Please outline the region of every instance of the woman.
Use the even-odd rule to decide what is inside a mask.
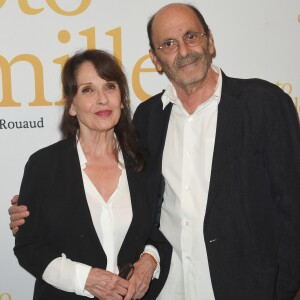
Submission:
[[[114,57],[102,50],[87,50],[76,54],[67,61],[62,72],[62,80],[65,105],[61,123],[61,130],[64,140],[38,151],[32,155],[26,165],[19,198],[19,204],[27,206],[30,214],[16,236],[14,252],[23,267],[36,277],[34,299],[78,299],[82,296],[104,299],[140,299],[145,295],[144,299],[156,299],[166,279],[171,250],[170,246],[163,236],[154,226],[157,208],[155,199],[156,181],[138,146],[134,130],[131,124],[127,83],[124,73]],[[129,263],[134,263],[134,272],[129,281],[117,275],[121,268]]]

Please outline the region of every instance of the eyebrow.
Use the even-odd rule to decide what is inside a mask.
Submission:
[[[88,82],[84,83],[78,84],[78,87],[83,86],[89,85],[93,85],[93,83],[91,82]]]
[[[201,31],[189,30],[184,33],[183,37],[189,34],[199,32]]]
[[[185,37],[187,35],[193,33],[198,31],[192,30],[188,30],[180,37]],[[172,37],[174,38],[167,38],[162,41],[164,42],[172,40],[177,40],[179,39]]]

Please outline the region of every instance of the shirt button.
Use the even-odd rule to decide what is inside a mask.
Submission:
[[[186,184],[185,188],[188,192],[190,189],[191,188],[187,185]]]
[[[189,261],[191,260],[190,256],[186,256],[186,260],[190,260]]]
[[[190,158],[191,157],[191,153],[189,152],[186,153],[187,158]]]
[[[189,222],[187,220],[185,223],[185,226],[189,226]]]

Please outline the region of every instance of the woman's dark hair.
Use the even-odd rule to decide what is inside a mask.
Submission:
[[[129,94],[129,90],[126,77],[122,69],[120,62],[112,55],[102,50],[93,49],[78,52],[67,60],[63,68],[61,77],[62,81],[63,95],[65,102],[63,113],[60,126],[63,139],[74,137],[77,135],[79,128],[79,124],[76,116],[70,116],[69,111],[74,97],[77,93],[78,88],[77,81],[77,73],[80,66],[85,62],[90,62],[94,67],[98,75],[103,79],[109,81],[115,81],[118,85],[120,91],[122,107],[120,118],[114,129],[116,135],[118,140],[118,146],[122,149],[127,168],[131,168],[138,172],[143,169],[144,163],[143,156],[141,154],[135,130],[131,122],[131,112],[128,99]]]
[[[198,9],[194,6],[190,4],[182,4],[190,8],[196,15],[199,21],[203,27],[204,29],[205,34],[208,35],[210,31],[210,30],[203,16]],[[149,42],[150,47],[153,51],[155,50],[154,47],[152,39],[152,27],[154,19],[156,15],[156,12],[149,20],[147,26],[147,30]]]

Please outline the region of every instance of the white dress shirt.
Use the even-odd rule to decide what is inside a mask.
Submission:
[[[131,201],[126,171],[123,166],[123,160],[122,151],[119,152],[119,156],[121,175],[116,189],[107,202],[103,198],[85,172],[86,165],[87,161],[79,141],[77,148],[82,174],[85,192],[94,227],[105,253],[107,257],[107,265],[106,270],[118,274],[117,257],[124,239],[129,228],[133,216],[132,211]],[[62,256],[55,259],[48,265],[43,274],[43,280],[57,288],[69,292],[73,292],[79,295],[93,298],[94,296],[84,289],[87,278],[92,267],[78,262],[71,261],[63,253]],[[152,254],[159,263],[160,259],[156,248],[150,245],[146,245],[144,252]],[[160,266],[153,275],[154,278],[159,278]]]
[[[208,194],[217,120],[218,108],[221,94],[222,80],[220,69],[214,66],[214,70],[219,74],[214,93],[209,99],[198,107],[195,112],[190,115],[184,108],[178,98],[174,86],[170,85],[162,96],[163,109],[169,102],[173,102],[163,154],[162,171],[166,183],[160,221],[160,228],[173,247],[173,251],[169,276],[165,286],[157,299],[164,300],[210,300],[214,299],[203,232],[203,226]]]

